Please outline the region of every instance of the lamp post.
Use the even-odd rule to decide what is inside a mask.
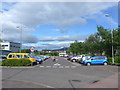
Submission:
[[[113,40],[113,31],[111,27],[112,25],[112,18],[109,14],[105,14],[106,17],[109,17],[110,25],[111,36],[112,42],[112,62],[114,65],[114,53]]]
[[[1,27],[1,32],[0,36],[2,36],[0,38],[2,43],[2,39],[3,29]]]
[[[20,52],[21,54],[22,44],[22,32],[23,28],[26,28],[22,26],[17,26],[17,28],[21,30],[20,39],[21,49],[20,47]]]

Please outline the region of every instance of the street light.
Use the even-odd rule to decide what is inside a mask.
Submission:
[[[17,26],[16,28],[20,29],[21,30],[20,39],[21,39],[20,41],[21,47],[20,52],[21,54],[22,44],[22,32],[23,28],[26,28],[23,26]]]
[[[112,62],[114,65],[114,53],[113,40],[113,31],[111,27],[112,25],[112,18],[109,14],[105,14],[106,17],[109,17],[110,25],[111,36],[112,42]]]

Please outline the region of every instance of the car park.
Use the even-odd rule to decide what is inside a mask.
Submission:
[[[88,66],[93,65],[99,64],[108,65],[108,60],[106,56],[94,56],[88,59],[83,61],[83,64]]]

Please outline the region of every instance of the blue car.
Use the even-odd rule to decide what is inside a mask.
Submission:
[[[40,64],[43,62],[41,58],[37,56],[31,56],[31,57],[36,59],[36,61]]]
[[[93,64],[93,65],[98,64],[108,65],[108,60],[106,56],[94,56],[88,59],[83,61],[83,64],[89,66]]]

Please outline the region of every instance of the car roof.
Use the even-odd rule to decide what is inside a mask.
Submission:
[[[95,57],[107,57],[105,56],[92,56]]]
[[[10,54],[19,55],[28,55],[30,53],[9,53],[10,56]]]

